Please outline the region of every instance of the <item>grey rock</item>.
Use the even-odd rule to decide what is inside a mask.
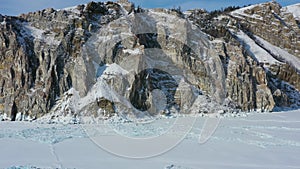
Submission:
[[[237,38],[232,30],[242,30],[250,35],[256,35],[298,57],[300,49],[299,39],[300,31],[297,20],[276,3],[272,2],[263,4],[245,11],[246,14],[258,16],[263,19],[256,19],[252,17],[233,15],[225,12],[215,16],[203,10],[193,10],[185,15],[177,11],[164,9],[135,10],[133,4],[125,0],[121,0],[117,3],[111,2],[92,2],[85,5],[79,5],[72,10],[56,10],[51,8],[14,17],[0,15],[0,114],[7,114],[9,120],[37,119],[47,114],[56,114],[76,116],[83,115],[89,115],[110,117],[119,112],[131,112],[134,117],[142,116],[141,111],[150,110],[150,116],[160,112],[169,112],[172,108],[182,112],[189,111],[197,99],[204,100],[202,104],[192,111],[202,113],[221,112],[224,108],[225,112],[258,110],[263,111],[271,111],[276,107],[288,107],[299,104],[300,77],[298,68],[289,63],[282,62],[277,64],[259,63],[248,49],[246,44],[241,43]],[[103,80],[109,87],[109,95],[89,99],[82,107],[74,103],[80,103],[80,98],[88,98],[95,95],[99,80]],[[104,75],[99,72],[100,67],[114,64],[120,66],[126,73],[114,72]],[[153,98],[160,97],[160,94],[165,96],[167,107]],[[78,91],[78,96],[69,94],[70,89]],[[280,60],[272,51],[267,51],[271,55]],[[154,89],[160,89],[162,93],[153,93]]]

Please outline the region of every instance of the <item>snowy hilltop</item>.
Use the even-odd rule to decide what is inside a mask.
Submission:
[[[241,8],[230,7],[223,10],[210,12],[200,9],[190,10],[183,12],[178,9],[144,9],[126,1],[118,2],[94,2],[58,10],[50,8],[17,16],[0,16],[0,120],[29,120],[42,119],[58,121],[61,117],[75,123],[81,118],[87,120],[109,118],[117,114],[131,119],[146,118],[158,115],[186,114],[235,113],[242,111],[254,111],[265,112],[286,109],[296,109],[300,107],[300,5],[296,4],[288,7],[281,7],[277,2],[269,2]]]

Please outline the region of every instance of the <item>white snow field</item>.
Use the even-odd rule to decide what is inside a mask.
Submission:
[[[0,168],[48,168],[105,169],[122,169],[126,168],[135,169],[222,169],[226,168],[235,169],[300,169],[300,110],[293,111],[266,113],[250,113],[243,117],[222,117],[217,129],[210,139],[205,144],[199,144],[198,141],[202,126],[204,122],[208,117],[198,117],[192,129],[181,143],[167,152],[150,158],[140,159],[133,159],[121,157],[108,152],[102,149],[88,137],[81,125],[43,124],[35,122],[0,122]],[[120,122],[113,122],[112,129],[107,127],[107,121],[97,125],[98,127],[95,134],[105,139],[118,134],[114,131],[120,129],[120,133],[130,137],[137,136],[161,134],[161,130],[167,128],[168,124],[172,124],[176,118],[161,118],[150,124],[135,124]],[[168,136],[171,142],[176,135],[180,135],[182,131],[179,129],[172,134]],[[124,144],[120,142],[119,147],[129,150],[135,147],[120,147]],[[155,147],[148,147],[149,151]],[[160,144],[169,144],[167,142]]]

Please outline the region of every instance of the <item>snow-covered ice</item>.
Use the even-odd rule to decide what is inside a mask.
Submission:
[[[77,168],[83,169],[102,168],[108,168],[112,169],[116,168],[173,169],[196,169],[203,168],[260,169],[294,169],[299,168],[300,164],[299,158],[300,154],[300,110],[293,111],[269,113],[251,113],[246,117],[222,117],[217,129],[210,139],[205,144],[199,144],[198,139],[201,132],[203,124],[207,117],[198,117],[195,124],[184,140],[177,146],[165,153],[151,158],[141,159],[140,160],[120,157],[103,150],[88,137],[80,125],[66,125],[17,122],[0,122],[0,168]],[[150,125],[144,124],[137,125],[124,123],[120,124],[121,132],[134,136],[142,136],[146,130],[160,133],[169,123],[172,124],[173,120],[163,118]],[[105,122],[103,122],[102,127],[98,127],[95,135],[99,135],[104,137],[116,135],[115,128],[105,127]],[[171,139],[182,133],[180,129],[168,136]],[[119,126],[116,122],[115,127]],[[130,150],[132,147],[126,147]],[[149,150],[154,147],[148,147]]]

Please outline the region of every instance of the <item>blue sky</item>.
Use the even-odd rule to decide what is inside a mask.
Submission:
[[[181,6],[182,10],[197,8],[204,8],[208,10],[220,9],[230,5],[241,6],[249,4],[259,3],[269,1],[267,0],[250,0],[252,1],[246,0],[130,0],[137,5],[139,5],[145,8],[154,8],[158,7],[169,8]],[[28,12],[51,7],[57,9],[73,6],[89,2],[90,0],[0,0],[0,14],[5,15],[18,15],[22,13],[26,13]],[[277,0],[282,6],[286,6],[291,4],[300,3],[300,0]]]

